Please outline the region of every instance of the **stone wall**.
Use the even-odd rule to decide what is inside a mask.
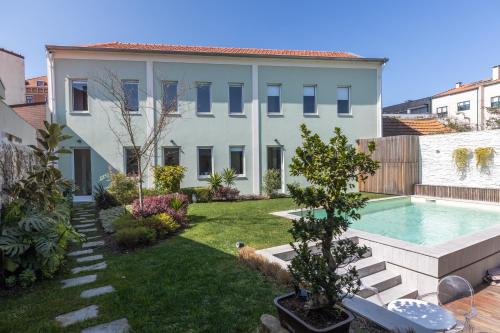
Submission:
[[[467,187],[490,188],[500,188],[500,130],[485,131],[422,136],[420,138],[421,168],[421,183],[431,185],[456,186]],[[458,173],[452,157],[454,149],[463,147],[471,149],[472,154],[467,171],[464,174]],[[476,167],[476,161],[473,155],[474,150],[480,147],[493,147],[496,152],[490,167],[484,170]]]
[[[31,148],[23,145],[14,144],[12,143],[0,142],[0,191],[1,197],[0,204],[4,202],[5,198],[3,191],[12,185],[20,179],[26,176],[27,172],[35,166],[36,162],[36,157]]]

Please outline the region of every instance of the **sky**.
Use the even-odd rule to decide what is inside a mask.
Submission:
[[[428,96],[453,87],[456,81],[470,82],[491,77],[491,67],[500,64],[500,0],[473,1],[423,0],[414,1],[394,0],[363,1],[359,0],[294,1],[264,0],[240,1],[236,0],[128,1],[97,0],[73,1],[42,1],[0,0],[1,15],[0,24],[0,46],[25,55],[26,77],[46,75],[45,44],[77,45],[111,41],[240,47],[349,51],[367,57],[385,57],[390,58],[383,71],[383,104],[388,105]]]

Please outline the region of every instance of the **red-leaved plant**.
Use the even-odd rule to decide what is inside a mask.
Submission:
[[[136,218],[147,217],[157,214],[166,213],[170,215],[177,222],[181,224],[185,224],[187,219],[186,219],[188,204],[188,199],[185,194],[174,193],[170,194],[148,197],[144,198],[143,204],[143,208],[141,209],[139,200],[137,199],[133,202],[132,209],[132,213]]]

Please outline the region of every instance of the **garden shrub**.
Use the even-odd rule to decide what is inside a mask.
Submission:
[[[124,248],[131,249],[141,246],[148,245],[155,241],[156,237],[155,231],[143,226],[137,226],[133,227],[128,227],[118,230],[113,236],[113,238],[119,246]]]
[[[221,186],[213,192],[212,196],[212,200],[217,201],[226,201],[237,200],[239,197],[239,190],[235,188],[231,187]]]
[[[110,180],[110,184],[108,190],[116,199],[119,203],[123,205],[132,203],[138,196],[137,179],[133,177],[129,177],[123,173],[119,172],[110,172],[109,176]]]
[[[114,223],[116,219],[120,218],[125,212],[125,208],[122,206],[116,206],[118,207],[107,208],[109,209],[104,209],[99,212],[99,220],[100,220],[104,230],[108,233],[111,233],[115,231]]]
[[[33,284],[36,280],[36,276],[34,271],[33,270],[28,268],[28,269],[23,270],[19,275],[19,280],[21,287],[26,288],[27,288]]]
[[[263,183],[264,181],[264,191],[266,195],[270,198],[272,198],[281,187],[281,174],[279,170],[275,169],[270,169],[265,173]]]
[[[115,207],[120,205],[117,199],[110,192],[105,189],[102,183],[98,183],[100,184],[95,185],[93,195],[97,210],[109,209],[107,208]]]
[[[5,278],[5,286],[8,288],[13,288],[16,284],[17,280],[15,275],[8,276],[10,277]]]
[[[211,201],[211,192],[209,187],[190,187],[188,188],[184,188],[180,190],[180,193],[186,194],[188,198],[190,203],[194,201],[199,202],[207,202]],[[196,199],[193,199],[193,194],[195,198]]]
[[[173,217],[166,213],[161,213],[149,217],[138,220],[137,222],[141,225],[155,231],[158,239],[160,239],[174,232],[180,228],[180,224],[176,222]]]
[[[132,207],[132,213],[136,218],[143,217],[147,217],[158,214],[163,213],[167,213],[173,217],[179,224],[184,224],[186,220],[187,209],[188,205],[188,200],[186,195],[177,193],[169,194],[145,198],[143,204],[142,210],[140,206],[139,200],[134,200]],[[171,204],[174,199],[177,201],[181,201],[180,209],[174,209]]]
[[[155,189],[165,194],[170,193],[178,192],[180,189],[180,185],[185,175],[186,168],[182,166],[157,166],[153,168],[154,185]]]

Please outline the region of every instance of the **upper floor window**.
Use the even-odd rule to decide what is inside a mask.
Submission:
[[[494,96],[496,97],[491,97],[491,108],[500,108],[500,96]]]
[[[244,173],[244,147],[230,147],[230,168],[234,170],[235,174],[240,176],[245,174]]]
[[[72,112],[84,112],[88,111],[88,105],[87,84],[87,80],[74,80],[71,82],[72,100]]]
[[[36,82],[36,86],[41,87],[45,86],[45,82],[40,80],[37,80]]]
[[[457,111],[465,111],[470,110],[470,101],[464,101],[462,102],[458,102],[457,105]]]
[[[31,95],[26,95],[26,103],[28,104],[33,103],[33,96]]]
[[[139,82],[134,80],[123,80],[122,83],[123,90],[125,101],[125,107],[126,111],[131,112],[138,112],[139,110],[139,99],[138,95],[139,91],[138,90]]]
[[[242,114],[243,112],[243,103],[242,92],[243,84],[239,83],[230,83],[229,86],[229,113],[232,114]]]
[[[202,177],[209,176],[212,172],[213,161],[212,156],[212,148],[210,147],[198,147],[198,175]]]
[[[178,88],[178,83],[174,81],[167,81],[163,83],[163,110],[167,112],[168,113],[177,113],[178,111],[178,93],[177,86]]]
[[[278,85],[274,84],[272,85],[268,85],[267,88],[267,110],[268,114],[280,114],[281,112],[281,103],[280,99],[281,91],[281,85]]]
[[[164,155],[164,165],[167,166],[176,166],[180,165],[180,148],[178,147],[165,147],[163,151]]]
[[[138,174],[138,165],[136,155],[134,149],[131,147],[126,147],[125,149],[124,147],[125,161],[125,172],[127,175],[134,176]]]
[[[350,88],[348,87],[338,87],[337,90],[337,110],[338,114],[349,114],[351,113],[350,106]]]
[[[306,114],[315,114],[316,112],[316,86],[304,86],[303,89],[303,113]]]
[[[211,83],[205,82],[201,83],[197,83],[197,113],[202,114],[210,114],[211,112]]]
[[[442,118],[440,117],[446,117],[448,114],[448,107],[446,106],[442,106],[444,107],[440,107],[436,108],[436,112],[438,116],[438,117]]]

